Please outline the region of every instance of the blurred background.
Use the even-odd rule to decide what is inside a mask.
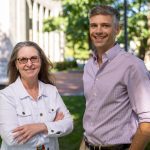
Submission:
[[[97,4],[101,4],[113,6],[120,12],[121,18],[121,31],[118,37],[118,41],[125,50],[137,56],[144,61],[147,68],[150,72],[150,0],[99,0],[0,0],[1,3],[0,8],[0,87],[2,88],[7,82],[7,64],[14,45],[21,41],[31,40],[39,44],[46,54],[48,58],[54,63],[54,68],[52,71],[56,74],[57,87],[73,117],[74,121],[74,130],[71,134],[60,139],[60,150],[78,150],[82,137],[83,132],[82,123],[82,118],[85,106],[85,100],[83,94],[82,76],[84,64],[86,63],[92,52],[91,42],[89,38],[88,25],[88,13],[91,8]],[[145,149],[150,150],[150,146]]]
[[[122,30],[119,36],[118,42],[128,51],[136,55],[143,60],[145,60],[146,65],[150,71],[150,4],[150,0],[116,0],[118,1],[109,0],[105,1],[101,0],[38,0],[6,0],[2,2],[1,0],[0,11],[0,83],[6,82],[6,73],[7,63],[9,59],[10,54],[13,47],[16,43],[21,41],[30,40],[38,43],[45,52],[46,54],[55,65],[55,69],[62,70],[69,68],[80,67],[82,68],[84,64],[89,57],[91,52],[91,45],[88,32],[88,13],[90,8],[97,4],[107,4],[116,7],[120,12],[121,16],[121,20]]]

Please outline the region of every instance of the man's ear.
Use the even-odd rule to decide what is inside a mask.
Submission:
[[[122,25],[118,25],[117,27],[116,25],[116,36],[119,37],[122,31],[123,26]]]
[[[121,25],[117,25],[116,28],[116,35],[119,35],[120,31],[121,31],[122,27]]]

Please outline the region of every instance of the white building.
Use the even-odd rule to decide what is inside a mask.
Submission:
[[[63,33],[59,32],[43,33],[43,20],[49,17],[50,16],[58,16],[61,11],[61,4],[60,0],[0,0],[1,1],[0,10],[0,78],[2,78],[6,72],[6,65],[3,67],[6,61],[8,61],[9,57],[9,56],[14,45],[19,42],[22,41],[30,40],[35,42],[38,43],[45,52],[52,62],[63,61],[64,57],[64,37]]]

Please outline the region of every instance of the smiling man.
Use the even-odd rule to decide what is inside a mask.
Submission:
[[[91,57],[85,66],[84,71],[83,79],[84,87],[84,93],[86,100],[86,106],[85,113],[83,119],[84,135],[84,139],[79,150],[143,150],[150,138],[150,81],[149,74],[144,64],[141,60],[129,53],[124,51],[119,45],[116,40],[116,36],[117,36],[120,30],[119,21],[119,14],[117,10],[109,6],[96,6],[91,10],[89,15],[90,35],[91,40],[94,48],[93,53],[93,57]]]

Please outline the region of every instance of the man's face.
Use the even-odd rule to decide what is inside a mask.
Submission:
[[[94,15],[96,16],[92,16],[89,21],[90,21],[90,37],[94,45],[97,49],[97,50],[106,51],[112,47],[113,47],[113,44],[114,46],[116,36],[119,32],[119,28],[116,24],[115,26],[114,19],[115,18],[109,15]]]

